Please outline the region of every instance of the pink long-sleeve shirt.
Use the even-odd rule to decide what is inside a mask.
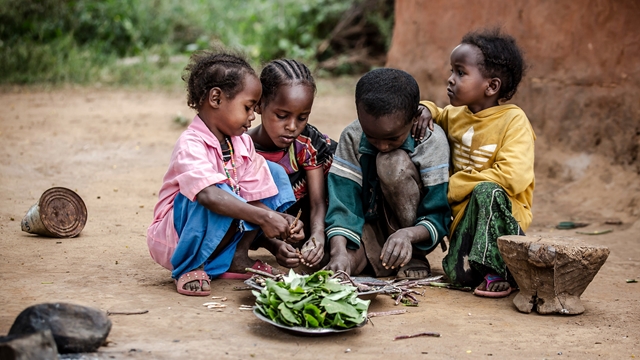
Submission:
[[[165,268],[172,270],[171,259],[179,239],[173,220],[173,205],[175,197],[179,192],[189,199],[195,201],[197,194],[205,188],[215,184],[226,183],[231,186],[236,181],[230,160],[225,165],[220,144],[199,116],[195,116],[190,126],[181,134],[174,148],[169,165],[159,192],[159,200],[154,209],[154,219],[147,232],[147,241],[151,257]],[[247,134],[231,138],[240,196],[248,202],[259,200],[276,195],[278,191],[264,158],[256,153],[251,139]],[[232,178],[228,178],[225,172],[225,167]]]

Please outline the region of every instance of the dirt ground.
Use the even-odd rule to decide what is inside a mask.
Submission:
[[[212,283],[212,295],[226,296],[228,307],[219,313],[201,306],[208,298],[178,295],[169,272],[151,260],[146,245],[146,232],[175,140],[184,128],[172,121],[177,113],[192,118],[182,92],[164,93],[123,90],[73,89],[42,91],[20,88],[0,92],[0,335],[8,332],[14,319],[27,306],[44,302],[70,302],[112,311],[149,311],[141,315],[111,315],[113,326],[106,346],[84,358],[189,359],[310,358],[532,358],[640,358],[640,283],[627,283],[625,279],[640,279],[640,176],[600,156],[549,147],[540,133],[536,145],[536,187],[534,202],[534,220],[528,234],[559,234],[579,237],[589,243],[606,245],[612,253],[581,299],[587,311],[580,316],[547,316],[517,312],[510,298],[488,299],[453,290],[426,288],[419,307],[410,307],[405,315],[373,318],[373,324],[345,333],[321,337],[293,336],[257,319],[251,312],[237,310],[240,304],[254,304],[250,291],[232,291],[239,281],[217,280]],[[76,190],[88,207],[88,221],[79,238],[49,239],[21,232],[20,220],[45,190],[56,185]],[[350,91],[320,90],[310,121],[337,140],[341,129],[356,116]],[[591,223],[584,231],[612,229],[610,233],[594,236],[576,234],[574,230],[554,230],[554,225],[563,220],[578,220]],[[382,295],[371,301],[370,312],[398,309],[388,296]],[[442,333],[442,338],[421,338],[393,341],[393,337],[427,331]],[[439,249],[429,256],[435,274],[441,274]],[[251,255],[275,263],[267,253],[259,251]],[[604,220],[619,219],[623,225],[605,225]]]

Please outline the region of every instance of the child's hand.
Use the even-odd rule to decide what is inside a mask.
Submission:
[[[303,264],[307,266],[312,267],[316,266],[322,259],[324,255],[324,246],[325,240],[324,235],[317,234],[308,239],[302,247],[299,256]]]
[[[289,268],[294,268],[300,265],[301,261],[296,251],[293,246],[283,241],[275,240],[278,242],[277,249],[274,255],[275,255],[277,262],[282,266]]]
[[[277,213],[272,211],[271,210],[268,217],[263,223],[259,224],[264,233],[267,238],[287,239],[290,237],[291,231],[290,226],[288,221]]]
[[[403,229],[401,229],[389,236],[382,249],[380,258],[385,269],[397,269],[406,264],[411,260],[412,252],[412,244],[409,236],[405,235]]]
[[[305,236],[304,235],[304,226],[303,222],[295,217],[285,213],[280,214],[285,218],[289,225],[290,233],[289,237],[283,239],[290,243],[297,243],[304,240]]]
[[[417,117],[414,121],[411,134],[414,139],[421,140],[423,139],[426,133],[426,129],[428,128],[433,132],[434,128],[432,115],[430,111],[427,107],[423,105],[419,105],[418,109],[419,113]]]

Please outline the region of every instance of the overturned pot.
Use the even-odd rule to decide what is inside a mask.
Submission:
[[[58,238],[73,237],[78,236],[86,224],[87,218],[87,209],[81,197],[71,190],[63,187],[54,187],[45,191],[41,196],[38,202],[32,206],[27,212],[21,223],[22,231],[39,235]]]

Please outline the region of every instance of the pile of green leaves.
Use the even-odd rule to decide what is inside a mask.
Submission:
[[[284,281],[266,280],[266,284],[262,291],[252,291],[256,298],[257,309],[265,316],[278,323],[290,326],[300,326],[310,328],[352,328],[365,321],[370,301],[357,298],[357,290],[354,286],[340,284],[337,279],[331,279],[332,271],[322,270],[310,275],[298,275],[291,270],[288,276],[284,276]]]

